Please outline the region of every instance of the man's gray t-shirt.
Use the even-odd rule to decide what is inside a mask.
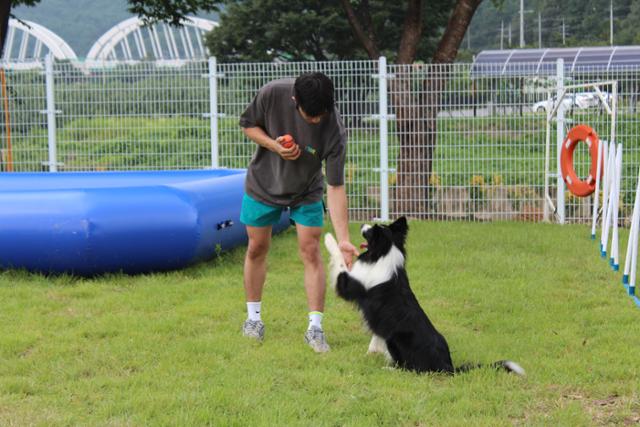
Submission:
[[[262,87],[252,102],[240,117],[240,126],[244,128],[260,127],[273,139],[286,134],[290,134],[303,152],[297,160],[285,160],[275,153],[259,145],[248,168],[244,191],[253,198],[268,205],[290,207],[312,203],[322,200],[324,185],[322,170],[322,160],[326,163],[327,184],[336,186],[344,184],[344,167],[346,151],[346,131],[336,108],[317,124],[308,124],[296,109],[296,103],[292,98],[294,94],[294,79],[279,79],[271,82]]]

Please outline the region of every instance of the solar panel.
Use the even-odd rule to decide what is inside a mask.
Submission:
[[[640,68],[640,46],[626,46],[624,47],[618,47],[613,53],[611,59],[610,69],[614,70],[635,69]]]
[[[587,71],[591,72],[640,68],[640,46],[608,46],[600,47],[530,49],[496,50],[488,50],[480,52],[475,58],[471,68],[472,77],[479,77],[519,75],[550,75],[556,73],[557,61],[560,58],[564,59],[565,72]]]

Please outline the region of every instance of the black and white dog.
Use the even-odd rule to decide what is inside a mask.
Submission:
[[[367,250],[360,255],[353,265],[351,272],[347,269],[335,238],[329,233],[325,235],[325,245],[330,255],[330,283],[335,289],[340,298],[356,303],[373,335],[369,348],[370,353],[380,352],[385,354],[388,360],[401,368],[419,372],[441,372],[450,373],[466,371],[482,365],[466,365],[454,367],[446,340],[435,328],[419,304],[410,287],[405,265],[405,245],[408,229],[406,218],[402,217],[389,225],[362,225],[361,232],[366,241]],[[499,361],[491,365],[521,375],[526,373],[517,363],[511,361]]]

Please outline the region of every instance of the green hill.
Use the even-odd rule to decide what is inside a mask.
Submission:
[[[524,0],[524,33],[525,47],[538,48],[540,41],[543,48],[554,47],[610,45],[610,11],[611,0],[564,0],[560,3],[556,0]],[[520,48],[520,0],[484,0],[478,9],[461,48],[475,52],[485,49],[499,49],[501,33],[503,37],[502,45],[504,49]],[[637,24],[640,20],[640,2],[636,0],[613,0],[613,45],[629,45],[640,44],[640,31]],[[509,39],[509,28],[511,28],[511,36]]]

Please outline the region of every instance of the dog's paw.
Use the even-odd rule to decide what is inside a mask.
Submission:
[[[367,353],[369,354],[380,353],[385,353],[389,350],[387,350],[386,342],[380,337],[376,335],[373,335],[369,345]]]
[[[385,340],[377,335],[373,335],[370,343],[368,349],[367,354],[382,354],[385,358],[388,363],[391,363],[393,360],[388,350]]]
[[[336,269],[337,272],[344,271],[346,270],[346,265],[345,265],[343,256],[338,244],[334,236],[329,233],[325,233],[325,246],[330,256],[330,263],[332,268]]]
[[[326,233],[325,236],[324,242],[327,250],[331,255],[333,255],[340,252],[338,244],[336,240],[332,234],[330,233]]]
[[[340,250],[337,242],[331,233],[327,233],[325,236],[325,247],[327,248],[330,257],[329,262],[329,283],[331,288],[335,289],[337,282],[338,275],[342,272],[347,271],[342,254]]]

